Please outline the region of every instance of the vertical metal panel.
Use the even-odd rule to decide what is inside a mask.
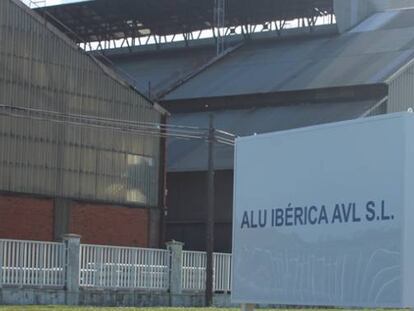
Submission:
[[[414,108],[414,65],[411,65],[403,72],[390,82],[389,87],[388,113],[396,112],[406,111],[410,108]]]
[[[23,117],[7,116],[0,116],[0,166],[2,173],[0,177],[0,190],[57,195],[76,198],[105,200],[113,202],[144,204],[155,207],[158,203],[159,150],[160,138],[126,133],[113,129],[101,129],[71,125],[36,119],[32,114]],[[0,1],[0,54],[0,105],[31,108],[68,114],[85,115],[110,119],[159,123],[162,117],[146,99],[126,85],[110,76],[97,62],[57,33],[48,29],[46,24],[13,0]]]

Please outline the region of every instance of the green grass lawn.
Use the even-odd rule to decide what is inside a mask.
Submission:
[[[228,308],[143,308],[113,307],[106,308],[100,307],[78,307],[56,306],[0,306],[0,311],[53,311],[61,311],[59,310],[68,311],[113,311],[117,310],[128,311],[178,311],[182,310],[189,311],[235,311],[240,310],[235,308],[232,309]]]
[[[189,311],[236,311],[240,309],[234,308],[121,308],[123,307],[115,308],[116,307],[109,308],[87,307],[78,307],[56,306],[0,306],[0,311],[39,311],[61,311],[59,310],[68,311],[107,311],[113,311],[117,310],[128,311],[178,311],[182,310]],[[329,309],[276,309],[279,311],[333,311],[335,310]],[[269,311],[272,309],[259,309],[262,311]],[[356,311],[358,309],[352,309],[352,311]],[[340,310],[339,308],[334,311]],[[389,308],[387,311],[391,311]]]

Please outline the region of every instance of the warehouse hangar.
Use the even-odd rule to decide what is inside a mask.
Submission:
[[[141,94],[111,70],[82,50],[55,27],[18,0],[1,0],[0,5],[0,141],[0,238],[50,241],[59,240],[64,233],[75,233],[81,235],[83,243],[158,247],[161,242],[163,208],[164,204],[164,139],[125,130],[120,124],[127,122],[144,122],[158,125],[165,121],[166,111]]]
[[[220,0],[164,1],[119,1],[101,0],[42,8],[38,11],[94,56],[105,55],[113,69],[126,72],[125,78],[143,93],[159,103],[171,113],[167,123],[206,128],[212,114],[215,127],[240,136],[251,135],[406,110],[414,106],[414,1],[406,0],[387,1],[383,0],[308,0],[252,1]],[[167,205],[168,209],[166,237],[185,242],[188,249],[205,249],[207,147],[204,142],[169,138],[167,145]],[[217,251],[230,251],[233,190],[233,149],[217,143],[215,157],[215,215],[215,246]]]

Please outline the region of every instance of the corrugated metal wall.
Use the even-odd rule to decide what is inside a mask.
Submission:
[[[206,191],[206,172],[196,172],[176,172],[167,174],[168,194],[167,199],[168,213],[166,221],[167,224],[166,241],[173,239],[184,242],[186,249],[193,250],[206,250],[206,233],[205,228],[207,192]],[[231,252],[231,238],[233,194],[233,170],[217,170],[215,173],[215,251],[220,252]]]
[[[382,115],[387,113],[387,104],[388,104],[387,100],[383,100],[383,101],[372,109],[368,111],[369,112],[365,114],[364,117],[370,117],[375,116]]]
[[[390,82],[389,86],[388,113],[406,111],[410,108],[414,108],[414,64],[407,67],[407,69]]]
[[[0,190],[51,195],[154,206],[158,205],[158,191],[160,139],[153,136],[145,136],[122,132],[113,129],[95,128],[36,119],[28,113],[24,118],[0,114]],[[15,0],[0,0],[0,105],[33,108],[42,110],[134,121],[161,122],[161,116],[146,99],[123,83],[115,79],[96,62],[48,25],[44,21]]]

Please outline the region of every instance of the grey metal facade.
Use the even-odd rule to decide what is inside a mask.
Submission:
[[[390,80],[389,85],[388,105],[387,110],[388,113],[406,111],[410,108],[414,108],[414,63],[411,63],[399,73],[392,79]]]
[[[158,206],[161,142],[159,137],[139,135],[121,130],[48,120],[41,116],[46,112],[51,112],[117,120],[158,123],[162,121],[162,112],[156,109],[152,103],[79,48],[41,18],[16,0],[1,0],[0,6],[0,105],[4,108],[17,107],[37,109],[36,113],[31,110],[20,114],[0,113],[0,191],[29,193],[148,206]]]
[[[241,137],[273,132],[333,122],[349,120],[361,117],[367,112],[377,113],[380,103],[376,100],[361,101],[308,103],[292,104],[283,106],[269,107],[250,107],[249,109],[217,110],[209,113],[203,112],[174,113],[169,120],[170,124],[193,126],[208,127],[210,113],[214,118],[214,127],[229,132]],[[169,172],[207,171],[207,145],[202,141],[181,140],[174,138],[169,138],[167,144],[168,153],[167,166]],[[219,170],[233,170],[234,150],[229,146],[217,144],[215,151],[215,168]]]

